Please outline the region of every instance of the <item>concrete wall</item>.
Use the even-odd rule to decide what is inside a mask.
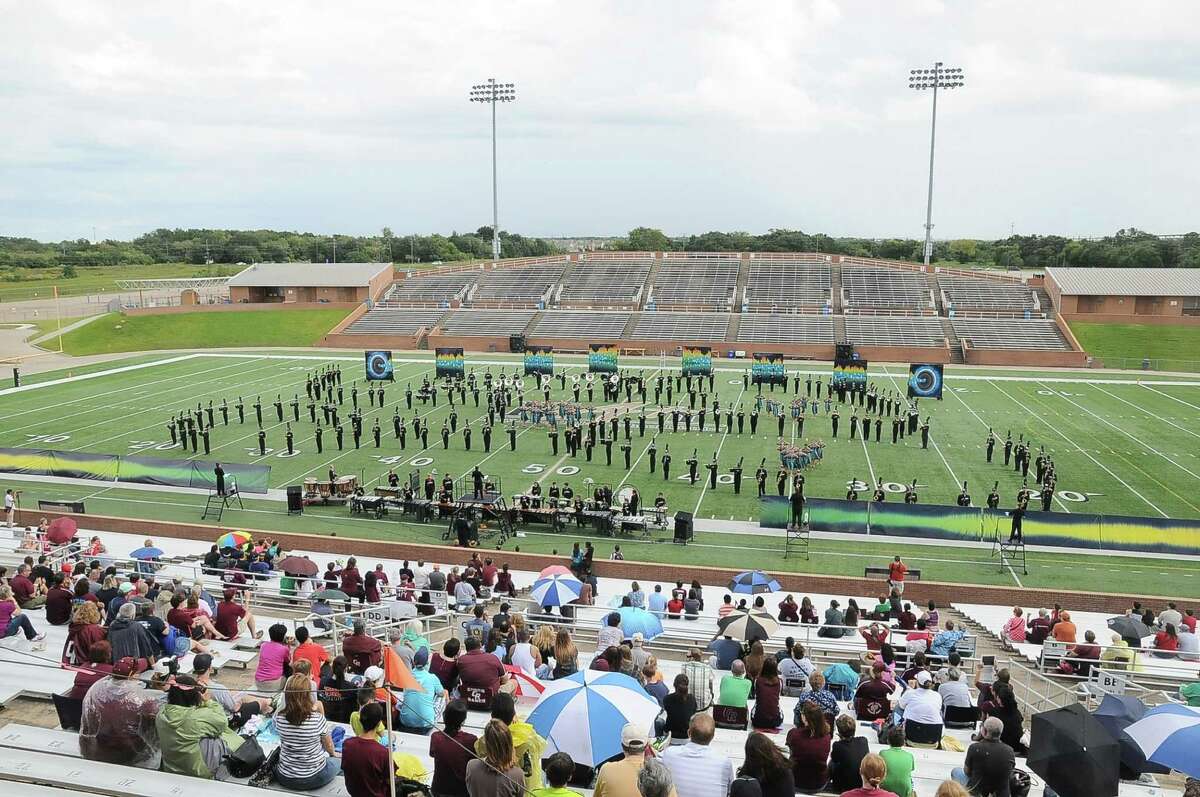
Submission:
[[[244,287],[236,286],[230,288],[230,298],[233,303],[269,303],[278,304],[330,302],[328,303],[361,302],[366,300],[371,289],[367,287],[316,287],[308,286],[282,287],[283,297],[272,295],[270,289],[262,287]]]
[[[460,566],[467,564],[471,551],[448,545],[432,545],[247,529],[255,538],[278,539],[283,548],[356,556],[369,563],[374,558],[422,560]],[[1041,589],[971,585],[969,589],[973,602],[996,605],[1049,606],[1060,602],[1070,610],[1121,613],[1136,600],[1159,606],[1177,597],[1134,594],[1102,594]],[[36,525],[40,518],[73,517],[81,529],[100,532],[109,531],[152,537],[209,541],[224,530],[217,526],[92,515],[77,516],[59,512],[19,509],[16,518],[20,525]],[[725,584],[740,571],[732,569],[631,561],[610,561],[603,557],[607,544],[601,540],[595,567],[598,576],[637,580],[654,584],[697,579],[706,584]],[[772,572],[784,590],[798,594],[821,593],[849,596],[876,595],[884,585],[883,580],[823,575]],[[574,537],[564,534],[560,557],[503,550],[489,552],[498,563],[508,563],[512,568],[536,572],[552,564],[565,564]],[[922,604],[931,599],[944,606],[963,599],[965,585],[940,582],[910,582],[906,588],[904,598]],[[881,550],[878,562],[864,562],[864,566],[886,564],[890,554]]]

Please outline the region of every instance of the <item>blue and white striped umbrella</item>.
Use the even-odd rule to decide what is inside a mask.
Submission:
[[[623,607],[617,610],[621,618],[620,625],[623,635],[627,638],[632,638],[635,633],[641,633],[645,641],[649,641],[663,633],[663,627],[660,619],[648,611],[635,607]]]
[[[635,679],[620,673],[585,670],[549,683],[527,720],[548,743],[546,755],[559,751],[568,753],[577,764],[596,766],[621,752],[621,733],[625,724],[632,724],[650,737],[655,719],[661,710],[658,702],[648,694]]]
[[[781,587],[778,581],[762,571],[756,570],[741,573],[729,582],[728,588],[731,592],[745,594],[757,594],[781,591]]]
[[[538,580],[532,586],[530,596],[540,606],[561,606],[579,598],[582,588],[582,582],[570,575],[556,574]]]
[[[1148,710],[1142,719],[1126,727],[1124,731],[1142,751],[1150,762],[1166,766],[1200,779],[1200,708],[1174,704],[1164,704]]]

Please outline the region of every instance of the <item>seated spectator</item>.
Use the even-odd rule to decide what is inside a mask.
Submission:
[[[903,729],[895,727],[888,734],[887,740],[889,747],[879,753],[886,766],[886,775],[878,787],[883,790],[892,792],[901,797],[909,797],[915,793],[911,775],[915,769],[915,759],[911,752],[904,749],[905,733]]]
[[[712,717],[704,713],[698,713],[692,717],[688,732],[688,744],[671,746],[662,754],[662,761],[670,771],[679,793],[685,797],[727,797],[733,778],[733,768],[729,759],[709,746],[715,734],[715,725]]]
[[[668,619],[680,619],[681,615],[685,608],[684,600],[680,597],[673,595],[666,605],[666,615]]]
[[[52,576],[46,596],[45,604],[46,620],[50,625],[65,625],[69,622],[74,593],[64,585],[65,576],[60,572]]]
[[[72,689],[67,693],[67,697],[82,700],[93,684],[112,674],[111,647],[107,641],[99,640],[89,650],[89,662],[76,671]]]
[[[474,636],[482,641],[487,639],[491,631],[491,625],[488,621],[485,612],[485,607],[482,605],[476,605],[472,611],[472,618],[464,624],[464,632],[465,636]]]
[[[268,640],[260,645],[257,665],[255,673],[255,687],[260,692],[271,694],[278,692],[283,686],[285,665],[290,665],[292,652],[287,640],[287,627],[281,623],[274,623],[268,630]]]
[[[823,672],[824,679],[829,690],[841,700],[847,700],[852,697],[860,682],[861,663],[856,659],[852,659],[848,663],[838,662],[827,667]]]
[[[229,728],[228,717],[218,702],[208,695],[206,688],[189,675],[178,675],[170,679],[166,697],[166,703],[157,714],[155,724],[162,755],[160,767],[163,771],[195,777],[227,779],[229,773],[223,769],[224,756],[239,749],[244,739]]]
[[[1197,681],[1185,684],[1179,688],[1179,697],[1190,706],[1195,707],[1200,707],[1200,677]]]
[[[839,602],[835,599],[831,600],[829,608],[824,612],[824,623],[818,631],[818,636],[826,638],[841,638],[847,631],[854,632],[849,629],[842,627],[846,625],[845,616],[839,608]]]
[[[1178,655],[1179,659],[1186,661],[1196,661],[1200,660],[1200,637],[1185,624],[1177,625]]]
[[[827,716],[818,704],[811,702],[797,705],[797,721],[786,737],[786,744],[790,752],[793,778],[796,789],[804,793],[813,793],[823,790],[828,778],[827,761],[830,756],[832,736]]]
[[[950,667],[958,668],[961,672],[962,666],[962,656],[956,651],[950,654],[946,659],[945,666],[933,673],[935,683],[939,686],[949,680],[948,673]]]
[[[546,760],[544,770],[548,787],[534,790],[530,793],[531,797],[582,797],[580,793],[567,788],[567,785],[573,777],[575,770],[575,763],[569,754],[560,751],[553,754]]]
[[[543,758],[547,743],[529,723],[517,717],[513,696],[503,693],[495,696],[492,701],[491,714],[492,719],[500,721],[507,730],[511,738],[516,762],[528,762],[528,771],[524,773],[524,785],[527,790],[542,789],[543,781],[541,762]],[[475,747],[476,754],[481,756],[485,753],[482,738]]]
[[[1026,622],[1023,616],[1023,609],[1019,606],[1013,608],[1013,614],[1005,624],[1002,630],[1002,639],[1012,642],[1024,643],[1026,639]]]
[[[890,637],[890,632],[886,625],[878,622],[873,622],[868,626],[859,628],[858,632],[866,642],[867,649],[871,651],[879,651],[883,645],[887,643]]]
[[[956,629],[953,621],[947,620],[945,624],[945,630],[938,634],[931,643],[930,650],[933,655],[943,658],[947,657],[954,648],[966,635],[964,631]]]
[[[479,757],[468,760],[465,770],[465,784],[469,797],[521,797],[521,785],[524,781],[524,773],[514,750],[512,737],[504,723],[493,718],[488,722],[475,746]]]
[[[944,708],[952,707],[969,708],[974,706],[967,683],[962,678],[962,674],[958,667],[946,667],[947,681],[938,686],[938,693],[941,697]]]
[[[913,745],[936,746],[940,743],[943,727],[943,719],[942,715],[943,703],[941,695],[935,690],[932,676],[926,672],[922,671],[917,673],[912,686],[899,698],[898,707],[903,713],[904,729],[903,733]]]
[[[117,611],[116,618],[109,627],[107,637],[112,647],[114,660],[119,661],[124,658],[132,658],[135,662],[139,672],[147,668],[163,654],[160,641],[152,636],[150,631],[136,619],[137,607],[134,603],[128,602],[121,605]]]
[[[37,577],[32,575],[31,566],[27,563],[22,563],[17,568],[16,574],[9,580],[8,585],[11,589],[11,596],[23,610],[30,610],[43,606],[46,600],[47,587],[44,577]]]
[[[228,716],[241,713],[244,717],[267,712],[272,704],[272,699],[265,697],[257,697],[241,693],[236,693],[214,679],[215,669],[212,655],[208,653],[199,653],[192,658],[192,676],[200,686],[204,687],[208,698],[216,701]]]
[[[640,797],[638,789],[638,778],[647,761],[646,754],[648,743],[645,733],[632,724],[627,724],[622,728],[621,739],[622,758],[611,760],[600,767],[594,790],[595,797]],[[675,795],[672,788],[667,794]]]
[[[640,679],[644,689],[648,694],[656,699],[661,707],[665,699],[669,693],[669,689],[665,682],[657,671],[656,665],[648,663],[642,670]]]
[[[729,707],[746,708],[751,689],[752,683],[746,676],[746,667],[741,659],[733,661],[730,674],[723,676],[719,684],[719,691],[716,704]]]
[[[238,637],[240,633],[240,624],[243,620],[253,639],[262,639],[262,633],[257,630],[254,616],[241,605],[236,590],[226,589],[223,593],[222,600],[217,606],[213,622],[217,632],[230,640]]]
[[[700,612],[703,610],[703,602],[701,598],[699,589],[694,588],[689,590],[688,595],[684,602],[684,620],[697,620]]]
[[[714,699],[713,670],[707,661],[703,651],[694,647],[689,649],[688,655],[681,668],[682,673],[687,676],[691,693],[694,697],[699,710],[707,710],[712,704]]]
[[[881,595],[870,613],[871,619],[884,621],[889,620],[892,606],[888,596]]]
[[[783,719],[780,707],[781,682],[778,676],[777,665],[773,657],[768,657],[763,661],[761,673],[753,682],[753,689],[755,697],[755,704],[750,720],[753,729],[775,729],[782,725]]]
[[[311,665],[311,672],[314,683],[319,683],[323,668],[327,665],[331,658],[324,646],[310,639],[310,632],[306,626],[298,626],[295,632],[296,647],[292,653],[292,663],[299,661],[309,661]]]
[[[578,671],[578,650],[572,639],[569,630],[561,627],[556,633],[554,641],[553,652],[554,666],[551,673],[552,679],[560,679]]]
[[[766,657],[764,647],[761,641],[756,640],[750,644],[750,651],[747,655],[743,657],[747,678],[753,682],[761,672]]]
[[[814,672],[809,682],[808,688],[799,695],[795,710],[795,716],[794,724],[799,724],[799,719],[804,705],[808,703],[815,703],[828,718],[830,722],[837,716],[839,709],[836,696],[826,686],[824,674],[818,672]]]
[[[870,678],[862,682],[858,687],[854,695],[854,706],[857,718],[864,721],[872,721],[885,718],[890,712],[890,701],[892,690],[883,680],[885,668],[882,662],[877,661],[872,667]]]
[[[1095,633],[1089,629],[1085,634],[1085,643],[1077,645],[1069,651],[1066,657],[1060,661],[1059,669],[1066,674],[1071,674],[1086,678],[1101,656],[1100,647],[1096,644]]]
[[[649,595],[647,599],[647,607],[650,612],[660,619],[665,616],[667,605],[667,597],[663,594],[661,584],[655,584],[654,589]]]
[[[1009,786],[1015,765],[1015,755],[1013,749],[1001,741],[1004,725],[997,717],[989,717],[982,723],[979,741],[975,742],[968,747],[963,768],[954,768],[951,773],[952,779],[964,786],[973,794],[986,795],[1005,795],[1009,793]]]
[[[905,651],[911,655],[918,653],[928,653],[933,639],[933,634],[927,628],[925,620],[922,618],[917,620],[915,629],[907,633],[905,637]]]
[[[81,730],[79,735],[80,753],[84,759],[127,765],[144,765],[152,761],[158,750],[155,718],[165,698],[164,692],[148,689],[138,678],[138,666],[134,659],[126,657],[116,661],[111,674],[93,684],[83,699]]]
[[[36,644],[42,642],[45,638],[45,634],[39,634],[35,629],[28,615],[23,612],[9,585],[0,583],[0,627],[3,631],[0,638],[7,638],[23,631],[27,640]]]
[[[444,704],[448,698],[448,692],[443,688],[439,679],[428,670],[429,656],[429,648],[423,647],[414,655],[411,673],[421,689],[405,689],[398,715],[400,732],[428,735],[434,729],[436,704],[439,700]]]
[[[910,631],[916,629],[917,625],[918,619],[912,609],[911,603],[905,602],[902,610],[897,617],[897,628],[901,630]]]
[[[794,797],[796,791],[791,764],[777,746],[767,735],[760,733],[749,733],[745,741],[743,763],[737,774],[739,779],[734,781],[730,791],[731,796],[741,793],[737,781],[750,780],[754,781],[753,793],[766,797]]]
[[[485,652],[477,638],[468,637],[465,644],[466,652],[458,657],[457,664],[460,680],[460,689],[474,688],[483,690],[493,695],[497,694],[508,681],[508,675],[500,661],[494,656]]]
[[[432,654],[429,670],[438,677],[443,688],[452,692],[457,686],[459,679],[457,660],[461,647],[460,641],[456,637],[451,637],[443,644],[442,651]]]
[[[625,637],[620,627],[621,618],[619,613],[615,612],[611,612],[605,619],[605,625],[601,627],[597,635],[597,650],[601,651],[609,647],[619,646]]]
[[[1167,608],[1160,613],[1152,627],[1163,629],[1168,625],[1173,625],[1177,627],[1181,624],[1183,616],[1181,612],[1177,609],[1176,603],[1172,602],[1168,602]]]
[[[690,692],[690,684],[687,674],[678,674],[674,680],[674,691],[665,697],[662,703],[665,714],[665,721],[660,731],[669,733],[672,744],[682,744],[687,736],[688,728],[692,718],[698,711],[697,702]]]
[[[997,675],[997,681],[992,687],[991,700],[988,705],[988,714],[1002,721],[1004,728],[1000,739],[1018,755],[1025,755],[1028,751],[1022,741],[1024,729],[1022,716],[1013,690],[1009,682],[1007,670],[1001,670]]]
[[[1075,644],[1077,631],[1075,624],[1071,620],[1070,612],[1062,611],[1058,615],[1058,621],[1053,623],[1051,630],[1051,635],[1055,640],[1069,644]]]
[[[382,797],[387,794],[390,758],[387,748],[381,745],[376,730],[385,721],[384,706],[377,702],[370,702],[359,711],[360,731],[354,736],[344,740],[341,752],[341,768],[344,776],[346,789],[352,797]]]
[[[1110,646],[1104,650],[1101,656],[1102,666],[1108,669],[1129,671],[1134,669],[1136,662],[1136,651],[1131,648],[1128,642],[1117,633],[1113,633],[1110,637]]]
[[[728,636],[712,640],[706,649],[714,655],[709,658],[709,665],[716,670],[730,670],[734,661],[740,658],[742,654],[742,647],[740,643]]]
[[[778,618],[779,622],[796,623],[800,622],[799,606],[792,595],[788,594],[783,601],[778,604]]]
[[[860,787],[843,792],[841,797],[898,797],[894,792],[882,789],[881,785],[888,773],[887,764],[881,756],[874,754],[867,754],[862,760],[859,770]],[[899,797],[908,797],[906,794]]]
[[[434,764],[431,788],[433,794],[439,797],[468,797],[466,781],[467,764],[476,757],[474,751],[478,738],[474,735],[462,730],[469,710],[462,700],[453,700],[447,704],[443,714],[443,728],[435,730],[430,739],[429,752]]]
[[[631,590],[627,595],[631,607],[644,609],[645,605],[646,597],[644,592],[637,581],[633,581],[631,585]]]
[[[1159,658],[1175,658],[1179,647],[1179,642],[1176,627],[1173,623],[1167,623],[1162,630],[1156,633],[1154,639],[1154,649],[1150,655]]]
[[[329,725],[316,703],[308,676],[296,674],[286,680],[283,709],[274,715],[275,726],[280,739],[278,762],[275,775],[278,785],[290,790],[307,791],[318,789],[332,781],[340,771],[340,760],[334,748]]]
[[[854,718],[843,713],[836,720],[838,739],[832,743],[829,754],[828,766],[829,790],[839,794],[856,788],[861,784],[860,769],[863,760],[870,752],[868,738],[857,735],[857,724]],[[799,790],[801,781],[798,777],[796,782]],[[795,764],[795,754],[793,750],[793,759]]]
[[[361,620],[355,620],[353,626],[353,633],[343,639],[342,646],[343,651],[350,663],[351,671],[358,674],[364,673],[368,667],[379,665],[382,661],[382,645],[380,641],[367,634],[365,622]]]
[[[1039,609],[1038,616],[1028,621],[1028,632],[1026,636],[1026,642],[1030,644],[1041,645],[1049,637],[1051,629],[1051,623],[1048,610],[1044,609]]]
[[[796,643],[785,651],[785,657],[780,660],[778,670],[783,683],[783,694],[787,696],[796,696],[806,689],[808,681],[816,670],[813,664],[806,654],[806,650],[803,645]]]

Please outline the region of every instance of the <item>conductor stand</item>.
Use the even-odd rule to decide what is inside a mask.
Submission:
[[[228,507],[235,501],[239,509],[244,509],[237,486],[235,478],[230,477],[223,492],[215,487],[209,492],[204,511],[201,520],[208,519],[212,514],[219,523],[222,517],[224,509]]]
[[[449,525],[443,536],[443,540],[451,541],[463,547],[478,547],[482,540],[493,539],[498,547],[514,534],[510,514],[503,496],[498,493],[486,493],[481,497],[475,497],[471,494],[459,496],[454,504]]]
[[[1014,515],[1012,529],[1007,533],[998,522],[994,534],[991,556],[999,560],[999,570],[1002,574],[1007,568],[1019,569],[1023,575],[1028,575],[1025,543],[1021,531],[1022,517],[1013,512],[1009,515]]]
[[[805,560],[810,560],[810,525],[806,514],[804,521],[799,524],[789,523],[786,529],[784,560],[794,555],[798,557],[802,555]]]

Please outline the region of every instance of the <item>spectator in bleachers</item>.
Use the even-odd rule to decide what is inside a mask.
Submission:
[[[466,704],[458,699],[447,704],[443,714],[443,729],[434,731],[430,739],[429,751],[434,763],[431,789],[435,797],[467,797],[466,770],[468,763],[475,758],[476,736],[462,730],[468,711]]]
[[[223,593],[222,600],[218,605],[215,613],[213,623],[218,633],[229,639],[235,639],[239,634],[242,620],[254,639],[262,639],[262,633],[257,629],[254,616],[239,603],[237,591],[226,589]]]
[[[862,760],[859,770],[859,775],[862,786],[842,792],[841,797],[898,797],[894,792],[886,790],[880,787],[888,773],[887,765],[883,758],[875,754],[867,754]]]
[[[513,581],[512,575],[509,571],[509,563],[502,563],[500,570],[496,574],[496,582],[493,591],[493,595],[512,597],[517,596],[517,590]]]
[[[826,687],[825,675],[817,671],[812,674],[807,689],[800,693],[795,710],[795,720],[799,719],[803,710],[803,706],[808,703],[813,703],[819,706],[830,721],[837,715],[839,710],[836,695]]]
[[[278,762],[275,775],[277,783],[287,789],[305,791],[317,789],[331,782],[340,770],[340,760],[334,748],[328,723],[316,704],[308,677],[297,674],[287,679],[284,696],[284,708],[273,716],[280,740]]]
[[[699,710],[706,710],[713,704],[714,696],[713,678],[714,674],[711,664],[711,657],[706,657],[704,651],[692,646],[688,652],[687,657],[681,666],[681,672],[687,676],[691,693],[694,697]]]
[[[796,790],[805,793],[813,793],[823,790],[828,780],[827,762],[830,756],[832,733],[828,716],[816,702],[797,704],[797,721],[786,737],[786,744],[790,752],[792,773]]]
[[[1179,695],[1189,706],[1196,707],[1200,707],[1200,676],[1197,681],[1182,685],[1179,689]]]
[[[93,645],[89,651],[88,663],[76,671],[72,688],[67,694],[68,698],[82,700],[92,685],[112,673],[111,647],[105,640],[100,640]]]
[[[161,642],[141,623],[136,619],[137,606],[131,602],[123,604],[118,610],[116,618],[109,627],[107,638],[112,646],[114,660],[118,661],[127,657],[136,661],[139,671],[146,669],[162,654]]]
[[[933,655],[943,658],[947,657],[957,644],[960,641],[966,636],[965,632],[960,629],[956,629],[954,622],[947,619],[945,626],[945,630],[935,636],[930,646],[930,650]]]
[[[898,707],[903,713],[904,729],[903,733],[914,746],[935,747],[940,743],[943,727],[943,700],[939,692],[935,690],[932,676],[927,672],[921,671],[916,674],[914,682],[898,701]]]
[[[645,603],[646,597],[644,592],[637,581],[633,581],[631,585],[631,589],[627,596],[629,600],[629,605],[636,608],[645,608]]]
[[[779,622],[796,623],[800,622],[799,606],[792,595],[788,593],[783,601],[778,604],[778,618]]]
[[[310,632],[306,626],[298,626],[295,631],[296,647],[292,653],[292,661],[308,661],[311,666],[311,673],[314,683],[319,683],[323,667],[330,661],[329,652],[320,644],[310,639]]]
[[[892,690],[883,680],[885,668],[881,661],[877,661],[872,667],[870,678],[862,682],[855,691],[854,700],[855,713],[859,720],[872,721],[886,717],[890,711],[890,701]]]
[[[639,797],[638,784],[639,775],[647,762],[646,753],[648,742],[644,733],[632,724],[626,724],[621,731],[621,745],[623,757],[606,763],[600,768],[594,789],[594,797]],[[674,791],[672,787],[665,794],[674,797]]]
[[[712,717],[704,713],[696,713],[691,719],[688,729],[688,743],[669,747],[662,755],[663,762],[671,772],[679,794],[683,797],[727,797],[733,777],[733,767],[728,758],[712,750],[709,746],[715,734],[715,725]]]
[[[1197,623],[1197,619],[1195,615],[1194,610],[1189,608],[1185,610],[1181,623],[1181,625],[1187,627],[1190,633],[1196,633]]]
[[[928,628],[937,628],[939,624],[940,614],[935,603],[932,599],[928,601],[926,610],[922,614],[920,619],[924,619]]]
[[[824,623],[818,632],[818,636],[828,638],[841,638],[844,634],[845,616],[839,607],[839,602],[835,599],[831,600],[829,608],[824,612]]]
[[[1200,660],[1200,637],[1185,624],[1180,624],[1177,628],[1178,650],[1178,656],[1181,660],[1188,661],[1195,661]]]
[[[390,759],[387,749],[380,744],[376,729],[383,723],[385,718],[383,704],[372,702],[364,706],[359,713],[361,731],[355,736],[343,741],[341,766],[345,780],[346,789],[352,797],[387,797]]]
[[[809,597],[807,596],[802,598],[800,606],[800,622],[804,624],[818,624],[818,619],[814,605]]]
[[[284,665],[290,664],[292,651],[287,641],[287,629],[282,623],[275,623],[268,630],[268,640],[260,645],[257,665],[255,673],[255,686],[260,692],[275,693],[282,687],[284,678]],[[351,655],[347,649],[347,657]]]
[[[1059,663],[1059,669],[1066,674],[1076,675],[1087,678],[1092,668],[1101,657],[1101,649],[1096,643],[1095,633],[1089,629],[1085,634],[1085,643],[1074,646]]]
[[[578,671],[578,650],[571,637],[569,630],[561,627],[556,633],[553,649],[553,656],[554,664],[551,674],[553,679],[563,678]]]
[[[815,667],[807,655],[803,645],[796,643],[786,648],[786,656],[779,661],[779,674],[783,682],[783,694],[787,696],[795,696],[804,691],[804,687],[800,686],[801,681],[807,683],[815,671]]]
[[[15,635],[23,630],[27,640],[36,644],[42,642],[46,636],[36,631],[28,615],[24,613],[18,603],[10,586],[6,584],[0,586],[0,628],[4,628],[4,633],[0,638],[7,638]]]
[[[45,603],[47,589],[45,581],[40,578],[31,578],[31,568],[29,564],[23,563],[18,566],[16,573],[9,581],[7,586],[11,589],[11,596],[21,608],[27,610],[41,607]]]
[[[1055,640],[1069,644],[1074,644],[1076,641],[1077,630],[1075,625],[1071,620],[1070,612],[1065,611],[1060,611],[1056,622],[1052,617],[1052,623],[1051,634]]]
[[[365,622],[361,620],[356,620],[353,625],[353,633],[343,640],[343,651],[349,660],[351,671],[360,674],[364,673],[367,667],[379,665],[382,660],[382,645],[379,640],[367,634]]]
[[[529,771],[524,776],[524,786],[528,791],[543,788],[542,762],[547,743],[530,724],[517,716],[514,699],[511,694],[501,693],[493,698],[491,706],[491,719],[500,721],[507,729],[511,739],[516,761],[528,763]],[[484,756],[482,739],[475,746],[476,755]]]
[[[524,775],[513,746],[513,740],[503,722],[492,718],[486,725],[482,735],[477,741],[475,747],[479,757],[468,761],[465,768],[465,785],[469,797],[521,797]]]
[[[51,625],[66,625],[69,621],[72,602],[74,598],[74,593],[63,584],[68,577],[61,573],[52,574],[45,602],[46,620]]]
[[[1179,647],[1179,640],[1175,624],[1168,623],[1154,635],[1154,649],[1151,655],[1158,658],[1175,658]]]
[[[663,594],[661,584],[654,584],[654,590],[647,596],[647,607],[650,612],[660,619],[664,616],[667,606],[667,597]]]
[[[733,662],[742,656],[742,645],[727,635],[709,642],[707,650],[714,654],[709,659],[709,665],[716,670],[727,670],[731,669]]]
[[[192,658],[192,677],[206,689],[208,698],[215,700],[222,707],[226,714],[231,716],[240,712],[246,716],[265,712],[271,705],[270,698],[260,698],[242,693],[236,693],[212,678],[215,672],[212,655],[208,653],[199,653]]]
[[[732,596],[726,593],[723,597],[723,602],[718,608],[718,618],[723,618],[728,616],[734,612],[735,608],[732,602]]]
[[[1101,655],[1102,666],[1108,669],[1119,670],[1133,670],[1136,663],[1136,652],[1120,634],[1114,633],[1110,637],[1110,644]]]
[[[861,783],[860,768],[863,760],[870,752],[868,738],[857,735],[857,724],[853,717],[843,714],[836,719],[838,739],[832,743],[828,758],[828,790],[839,793],[854,789]],[[799,776],[796,782],[799,790],[803,791]],[[825,790],[825,784],[809,793]],[[793,762],[796,754],[793,750]]]
[[[935,793],[934,797],[972,797],[971,793],[964,787],[955,781],[951,780],[947,780],[942,782]]]
[[[191,675],[173,676],[169,681],[165,705],[158,712],[155,721],[162,757],[161,770],[168,772],[203,778],[226,778],[229,772],[223,769],[223,757],[241,747],[243,738],[230,729],[225,711]]]
[[[491,626],[487,619],[484,606],[478,604],[472,611],[472,618],[464,624],[464,631],[467,636],[473,636],[481,640],[486,640],[491,630]]]
[[[890,632],[885,624],[878,622],[873,622],[868,626],[859,628],[858,633],[862,636],[866,643],[868,651],[879,651],[884,644],[887,643],[890,637]]]
[[[911,631],[917,628],[918,618],[912,610],[912,604],[907,602],[903,604],[902,610],[897,616],[897,628],[901,630]]]
[[[909,660],[909,666],[900,674],[900,681],[906,685],[913,680],[919,671],[929,671],[926,655],[922,652],[915,652]]]
[[[435,704],[439,698],[444,702],[448,699],[448,692],[442,686],[437,676],[429,672],[429,647],[424,647],[417,651],[413,659],[412,675],[421,688],[420,690],[406,689],[398,717],[401,731],[418,734],[427,735],[433,730],[435,721]]]
[[[927,628],[925,619],[921,618],[916,621],[916,628],[906,634],[905,641],[905,645],[906,651],[910,654],[914,654],[918,652],[928,652],[933,639],[933,634]]]
[[[860,662],[856,659],[852,659],[847,663],[837,662],[824,669],[823,674],[828,689],[840,699],[849,700],[860,684]]]
[[[1024,731],[1023,720],[1014,692],[1010,684],[1010,678],[1007,668],[997,672],[997,679],[991,689],[991,696],[986,708],[988,714],[1001,720],[1004,726],[1001,739],[1019,755],[1025,755],[1028,751],[1022,741]]]
[[[674,678],[674,691],[664,698],[662,703],[665,713],[659,733],[669,733],[672,744],[682,744],[686,738],[691,719],[699,710],[696,699],[690,690],[690,681],[688,676],[681,673]]]
[[[1023,616],[1023,609],[1019,606],[1013,608],[1013,616],[1008,619],[1002,630],[1002,638],[1008,641],[1022,643],[1026,641],[1026,622]]]
[[[974,704],[967,684],[962,678],[962,674],[958,667],[951,666],[946,668],[947,680],[938,686],[938,693],[941,697],[944,708],[954,707],[969,708]]]
[[[665,608],[667,619],[679,619],[685,608],[685,603],[682,597],[673,593],[671,598],[667,603]]]
[[[1176,606],[1175,602],[1168,602],[1167,609],[1163,610],[1158,616],[1154,625],[1160,629],[1164,629],[1168,625],[1173,625],[1177,627],[1181,624],[1183,616]]]
[[[137,677],[138,666],[134,659],[126,657],[117,660],[110,675],[97,681],[88,691],[83,700],[79,745],[82,758],[124,765],[144,765],[152,761],[158,752],[158,740],[154,720],[165,697],[163,692],[146,688]]]
[[[66,643],[64,647],[63,658],[64,662],[78,665],[88,661],[90,648],[96,643],[105,639],[108,631],[101,625],[101,610],[98,602],[82,602],[73,607],[71,620],[68,627]],[[0,615],[4,612],[0,607]],[[6,632],[8,626],[3,626]]]
[[[1013,749],[1000,740],[1005,726],[997,717],[988,717],[982,724],[979,740],[970,745],[967,751],[963,767],[952,769],[951,776],[953,780],[968,788],[971,793],[983,795],[1008,795],[1010,781],[1015,765],[1015,755]]]
[[[901,797],[911,797],[915,792],[912,781],[912,774],[915,769],[915,759],[911,752],[904,749],[905,739],[905,731],[897,726],[889,731],[887,739],[889,747],[879,753],[886,765],[886,774],[879,787],[885,791],[890,791]]]
[[[962,669],[962,656],[956,651],[952,651],[945,661],[945,666],[931,672],[934,677],[935,684],[940,685],[948,681],[948,671],[950,667]]]
[[[746,708],[753,682],[746,676],[746,667],[743,661],[739,659],[733,662],[730,669],[730,674],[723,676],[719,685],[719,692],[716,701],[716,705],[739,708]]]
[[[752,728],[759,729],[775,729],[782,725],[783,719],[780,707],[781,682],[778,676],[777,665],[774,657],[767,657],[763,662],[760,674],[753,680],[753,689],[755,700],[755,705],[750,719]]]
[[[750,652],[742,659],[745,666],[747,678],[753,682],[761,672],[766,657],[764,647],[761,641],[756,640],[750,644]]]
[[[888,597],[881,595],[878,599],[876,606],[872,610],[870,617],[875,620],[889,620],[891,613],[892,605]]]
[[[550,756],[545,763],[545,774],[548,786],[530,792],[531,797],[582,797],[579,792],[566,788],[573,776],[576,768],[573,760],[569,754],[560,751]]]
[[[659,674],[655,665],[648,664],[641,669],[640,677],[644,690],[662,706],[669,693],[669,689]]]
[[[601,651],[598,650],[598,654],[589,665],[589,669],[598,671],[615,672],[621,672],[621,657],[620,646],[610,646]]]
[[[504,667],[496,657],[484,651],[478,638],[468,637],[465,643],[465,652],[457,658],[457,666],[462,688],[475,688],[484,690],[495,695],[509,679]]]
[[[1051,629],[1051,623],[1048,610],[1043,608],[1038,611],[1038,616],[1028,621],[1028,631],[1025,641],[1030,644],[1041,645],[1049,637]]]
[[[761,795],[761,797],[793,797],[796,791],[791,764],[773,741],[763,733],[750,733],[746,738],[743,763],[737,774],[739,778],[731,784],[730,793],[731,797],[741,794]],[[749,790],[741,790],[739,781],[743,782],[748,779],[755,782]]]

